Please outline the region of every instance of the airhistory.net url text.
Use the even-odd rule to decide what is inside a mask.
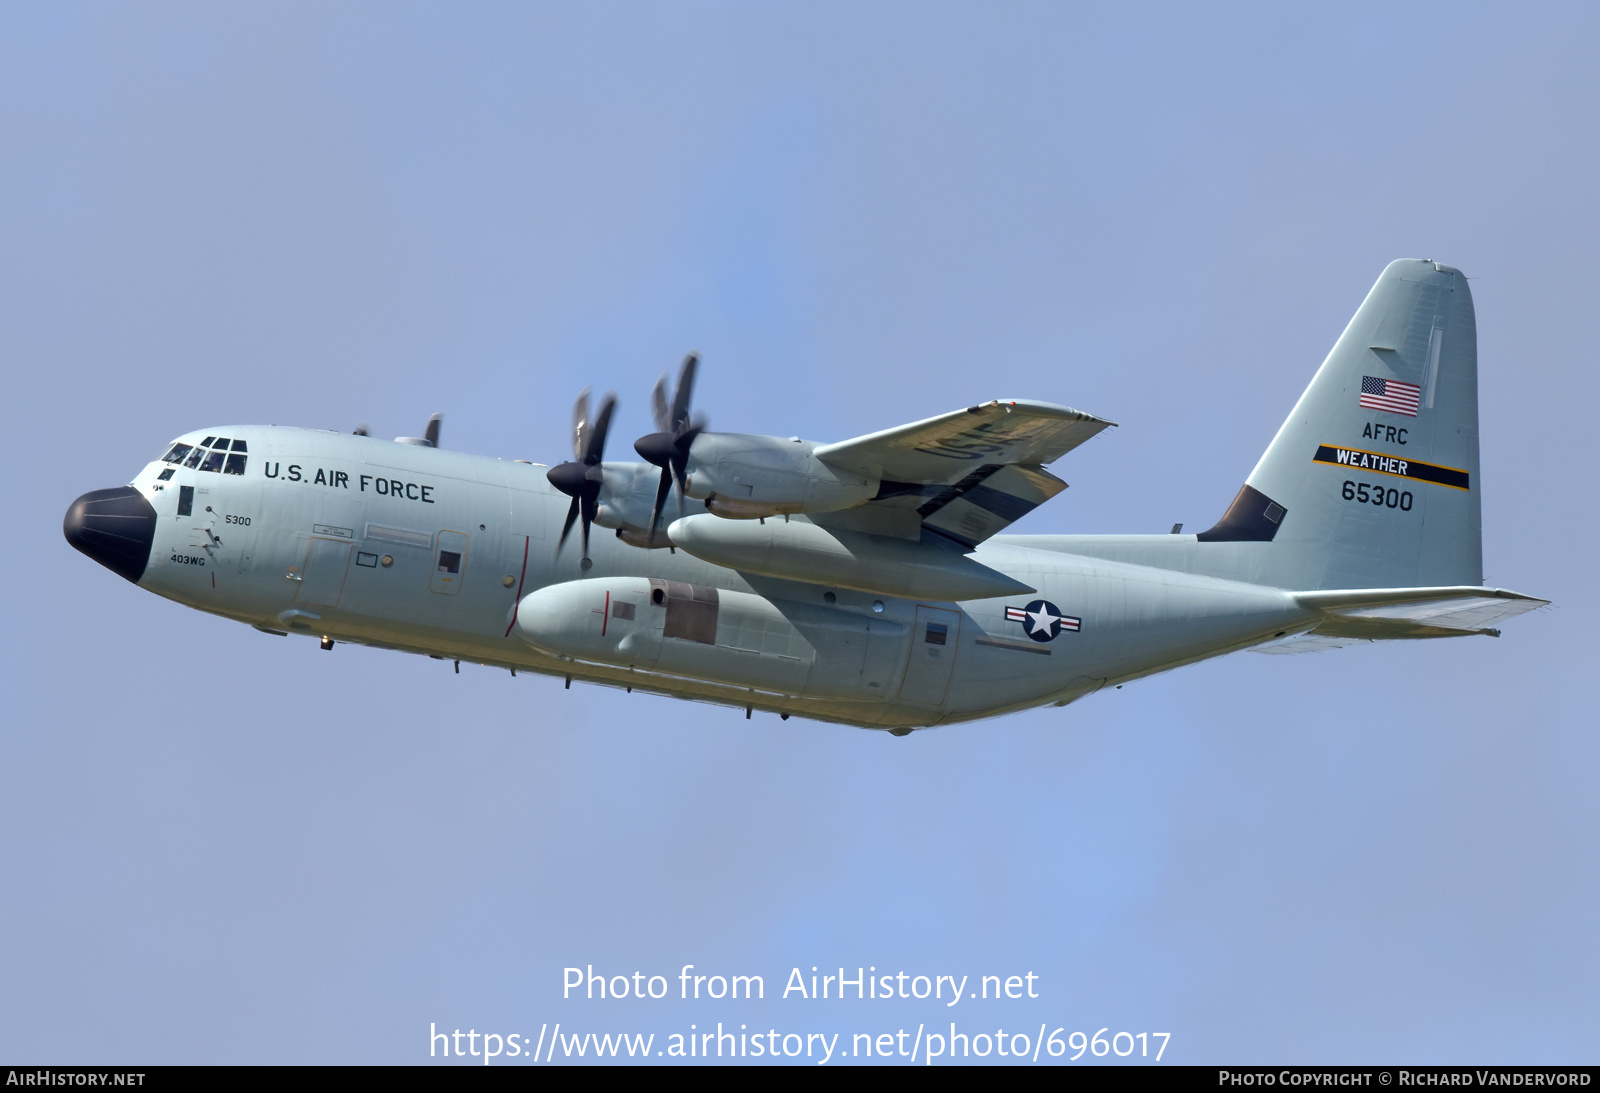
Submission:
[[[872,1033],[750,1031],[745,1024],[731,1030],[719,1021],[715,1031],[691,1030],[667,1034],[564,1032],[560,1023],[542,1025],[537,1039],[517,1034],[480,1033],[476,1029],[445,1031],[430,1023],[430,1058],[479,1058],[485,1066],[497,1061],[548,1063],[575,1060],[657,1059],[661,1060],[764,1059],[781,1062],[806,1060],[822,1066],[836,1059],[890,1059],[927,1065],[940,1061],[983,1059],[1036,1063],[1044,1059],[1076,1060],[1085,1057],[1161,1060],[1171,1034],[1112,1032],[1106,1027],[1093,1034],[1040,1025],[1037,1031],[963,1031],[954,1023],[935,1032],[922,1023],[914,1030]]]

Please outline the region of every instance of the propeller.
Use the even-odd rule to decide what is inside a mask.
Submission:
[[[658,381],[653,392],[653,412],[658,431],[636,440],[635,449],[643,459],[663,469],[653,508],[649,533],[654,535],[667,494],[675,481],[680,507],[686,488],[686,472],[690,449],[694,440],[707,425],[703,417],[691,419],[689,409],[698,362],[698,355],[692,352],[683,360],[674,399],[668,404],[665,388],[665,373]]]
[[[598,500],[602,485],[603,450],[610,421],[617,402],[615,394],[608,394],[601,404],[598,416],[591,419],[589,413],[589,390],[585,388],[574,405],[573,424],[574,459],[551,468],[546,475],[553,487],[573,498],[556,547],[558,555],[574,524],[581,518],[583,551],[582,566],[586,570],[592,564],[588,556],[590,530],[598,511]]]

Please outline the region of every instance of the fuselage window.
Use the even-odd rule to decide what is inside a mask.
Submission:
[[[439,554],[438,571],[454,574],[459,574],[462,556],[459,552],[441,551]]]
[[[158,477],[158,481],[166,481],[173,477],[174,472],[174,468],[168,467],[162,471]]]
[[[228,455],[224,473],[235,475],[244,475],[247,455],[236,453]]]
[[[171,449],[162,459],[163,462],[172,463],[181,463],[185,457],[192,451],[191,446],[185,444],[177,443]]]
[[[925,643],[939,645],[943,645],[947,643],[948,625],[940,623],[927,623],[925,635]]]
[[[206,454],[206,458],[199,468],[202,471],[210,471],[215,472],[221,469],[225,457],[223,451],[211,451]]]

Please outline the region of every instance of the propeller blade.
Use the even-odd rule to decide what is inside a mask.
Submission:
[[[442,418],[442,413],[435,413],[430,416],[424,432],[424,437],[430,446],[435,448],[439,446],[439,441]]]
[[[664,372],[658,379],[652,393],[652,406],[653,418],[659,432],[671,432],[671,427],[670,411],[665,389],[666,376]]]
[[[600,406],[598,415],[591,419],[589,409],[589,389],[585,387],[575,403],[573,413],[574,460],[561,463],[546,472],[552,486],[572,499],[556,549],[558,555],[574,524],[580,521],[583,550],[582,566],[586,571],[592,564],[588,556],[591,526],[598,514],[598,502],[603,486],[603,457],[606,438],[617,401],[615,393],[608,393]]]
[[[366,437],[370,435],[368,423],[363,422],[359,424],[353,432],[353,435]]]
[[[581,530],[583,551],[582,559],[586,570],[590,561],[589,554],[589,540],[591,527],[597,514],[598,507],[597,502],[598,488],[592,491],[586,491],[581,500],[581,506],[582,526]]]
[[[698,353],[690,352],[683,361],[671,407],[667,406],[665,398],[665,377],[658,381],[652,395],[657,431],[635,441],[635,449],[643,459],[663,470],[652,515],[651,534],[655,532],[670,484],[676,482],[680,509],[686,492],[689,452],[694,440],[707,425],[700,415],[691,416],[690,407],[699,362]]]
[[[573,415],[573,446],[574,458],[581,462],[584,460],[586,436],[589,425],[589,388],[585,387],[574,404]]]
[[[677,486],[680,507],[686,491],[686,473],[690,450],[694,440],[702,430],[702,426],[697,425],[690,428],[680,436],[676,443],[673,458],[670,463]]]
[[[581,461],[588,465],[597,465],[602,461],[605,442],[611,418],[617,403],[615,394],[608,394],[586,438],[586,451],[580,457]]]
[[[672,411],[671,425],[667,431],[681,433],[689,424],[689,409],[698,363],[698,355],[692,351],[686,357],[681,368],[678,385]]]
[[[580,507],[579,499],[574,496],[565,519],[564,524],[557,543],[556,554],[558,555],[579,515]]]
[[[658,525],[662,509],[673,483],[673,476],[669,467],[663,467],[661,476],[652,512],[652,516],[649,531],[652,539]]]

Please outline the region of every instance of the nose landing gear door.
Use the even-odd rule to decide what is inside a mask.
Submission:
[[[430,588],[433,592],[446,595],[454,595],[459,593],[464,576],[468,551],[468,537],[463,533],[452,531],[438,532],[433,569],[430,576]]]

